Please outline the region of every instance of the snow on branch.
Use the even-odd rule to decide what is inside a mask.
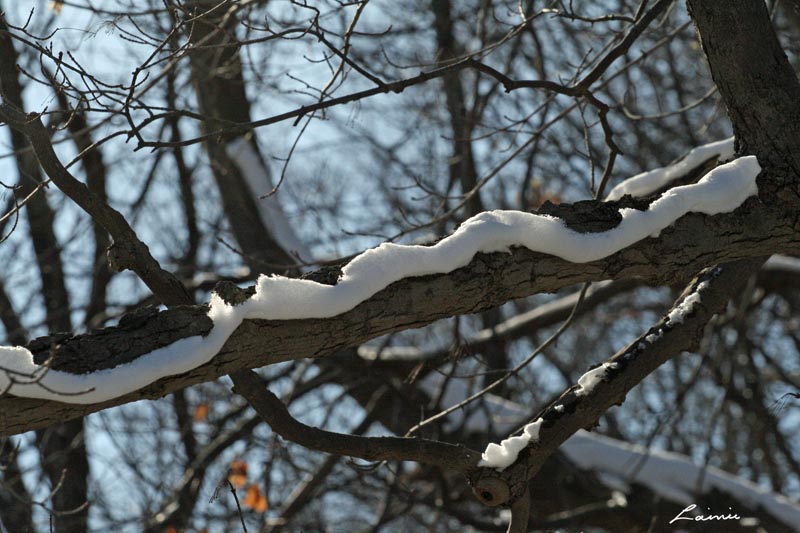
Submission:
[[[762,256],[707,269],[697,276],[666,316],[602,365],[590,370],[558,398],[542,409],[535,421],[522,429],[522,434],[513,436],[497,444],[492,443],[488,445],[475,472],[468,474],[474,492],[485,504],[494,506],[513,501],[520,496],[527,485],[527,480],[536,474],[547,459],[565,441],[581,428],[593,425],[608,408],[623,401],[628,392],[662,364],[679,353],[695,348],[708,321],[725,307],[731,294],[743,286],[764,261]]]
[[[710,159],[715,158],[719,161],[725,161],[734,157],[734,137],[723,140],[714,142],[694,148],[674,164],[642,173],[627,179],[612,189],[606,197],[606,201],[618,200],[627,194],[636,197],[647,196],[666,186],[671,182],[684,176],[693,169],[701,165]]]
[[[577,398],[591,395],[596,387],[609,377],[609,372],[620,372],[628,360],[637,357],[653,343],[659,340],[665,333],[684,321],[686,317],[694,313],[695,306],[702,302],[702,294],[711,286],[707,279],[700,282],[672,308],[661,325],[653,329],[621,357],[611,361],[607,361],[585,372],[578,380],[577,384],[572,392]],[[493,468],[501,472],[514,463],[525,448],[538,443],[540,429],[545,419],[541,417],[523,428],[521,435],[508,437],[499,444],[489,443],[483,453],[478,466]],[[563,412],[565,404],[553,406],[554,411]],[[715,271],[711,271],[709,279],[716,276]]]
[[[694,148],[673,164],[636,175],[625,180],[614,188],[606,197],[606,201],[615,201],[627,195],[639,198],[648,196],[685,176],[698,167],[713,158],[718,161],[726,161],[734,156],[734,137],[730,138],[710,143]],[[578,292],[569,296],[537,307],[529,311],[510,318],[494,327],[481,330],[463,344],[473,349],[495,338],[511,337],[528,328],[546,315],[558,316],[560,311],[568,315],[578,298]],[[360,356],[369,360],[418,360],[434,358],[444,354],[440,351],[424,352],[415,347],[393,346],[379,348],[369,345],[361,345],[358,350]],[[588,308],[587,303],[598,290],[610,288],[611,282],[603,281],[592,285],[581,308],[582,312]],[[610,292],[616,292],[616,286]]]
[[[689,456],[635,445],[580,429],[558,448],[571,462],[581,469],[591,471],[611,490],[618,490],[631,495],[633,484],[641,484],[666,500],[683,506],[694,503],[695,499],[716,490],[724,493],[755,513],[759,508],[777,520],[791,526],[800,523],[800,504],[747,480],[714,467],[695,464]],[[465,427],[469,431],[481,432],[491,425],[500,434],[513,430],[530,417],[529,410],[522,405],[491,394],[485,394],[483,408],[469,414]],[[469,396],[471,392],[461,379],[448,382],[448,389],[441,401],[444,406],[454,405]],[[442,374],[428,374],[422,384],[423,390],[434,395],[445,382]],[[452,428],[463,423],[464,413],[457,411],[447,417],[446,424]],[[536,435],[542,423],[540,418],[536,424],[526,427],[525,434]],[[607,367],[601,366],[595,370],[604,373]],[[744,509],[737,509],[742,516]],[[591,375],[592,370],[583,375]]]
[[[467,265],[477,253],[508,252],[511,247],[524,247],[532,251],[553,255],[575,263],[589,262],[607,257],[645,238],[657,235],[687,213],[719,214],[732,211],[757,192],[756,177],[761,169],[754,156],[747,156],[716,168],[697,183],[672,189],[650,204],[648,210],[621,209],[622,221],[617,227],[601,233],[581,233],[568,228],[561,218],[514,211],[494,211],[481,213],[468,220],[451,235],[432,246],[384,244],[361,254],[345,266],[337,285],[325,285],[309,280],[262,275],[257,282],[254,295],[241,305],[231,306],[214,294],[207,313],[214,325],[209,335],[189,337],[145,354],[126,364],[85,374],[71,374],[35,364],[31,352],[23,347],[0,347],[0,391],[20,396],[83,404],[102,402],[134,391],[163,377],[187,372],[211,360],[232,333],[246,319],[286,320],[334,317],[351,309],[393,283],[405,278],[448,273]]]

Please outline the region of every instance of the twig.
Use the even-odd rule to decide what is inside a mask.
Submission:
[[[228,479],[227,483],[233,495],[236,505],[238,513],[243,529],[244,533],[247,533],[247,529],[243,514],[235,487],[233,485]]]

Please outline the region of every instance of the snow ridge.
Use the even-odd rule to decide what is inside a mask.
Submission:
[[[606,197],[606,201],[618,200],[627,194],[636,197],[644,197],[662,188],[672,181],[684,175],[689,171],[714,156],[720,161],[731,159],[734,155],[734,137],[714,142],[694,148],[684,157],[673,165],[652,170],[634,176],[624,181],[612,189]]]

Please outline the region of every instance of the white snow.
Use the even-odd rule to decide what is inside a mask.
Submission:
[[[684,298],[681,303],[672,309],[667,316],[667,325],[671,326],[677,324],[682,323],[687,315],[691,314],[695,305],[702,301],[701,292],[709,286],[708,281],[704,281],[697,285],[695,290]]]
[[[502,471],[516,461],[520,452],[530,444],[538,442],[540,427],[544,419],[540,418],[525,426],[522,435],[505,439],[499,444],[489,443],[483,453],[478,465],[482,467],[490,467]],[[578,381],[578,387],[575,393],[578,397],[590,394],[596,386],[605,376],[608,369],[617,368],[617,362],[606,362],[601,365],[583,374]],[[556,411],[563,412],[564,405],[555,406]]]
[[[770,257],[767,261],[764,266],[770,268],[778,269],[796,272],[800,272],[800,258],[777,254]]]
[[[664,333],[660,330],[659,329],[656,333],[652,333],[647,335],[644,339],[651,344],[657,341],[663,334]]]
[[[654,492],[672,501],[686,505],[693,503],[697,494],[705,494],[714,489],[724,492],[753,509],[759,506],[792,529],[800,523],[800,506],[782,495],[774,493],[742,478],[730,474],[712,466],[698,466],[685,456],[673,453],[644,448],[580,430],[559,448],[570,460],[581,468],[604,473],[626,484],[636,483],[645,485]],[[740,516],[746,516],[746,509],[733,509]],[[715,510],[711,511],[727,512],[726,509]]]
[[[313,256],[306,246],[300,241],[288,220],[279,202],[278,194],[273,194],[262,199],[260,197],[272,191],[273,187],[270,175],[251,142],[244,137],[238,137],[226,145],[226,153],[237,166],[244,178],[253,197],[263,224],[269,231],[271,235],[284,251],[304,262],[313,262]]]
[[[578,396],[584,396],[590,394],[598,383],[600,383],[606,375],[607,369],[617,367],[617,363],[613,362],[604,362],[603,364],[593,369],[588,371],[581,376],[578,381],[579,388],[574,392]]]
[[[503,440],[500,444],[490,443],[482,454],[482,458],[477,465],[481,467],[491,467],[501,471],[508,467],[516,461],[520,452],[526,448],[529,444],[538,442],[539,437],[539,432],[544,419],[539,418],[535,421],[524,426],[522,435],[517,436],[513,436]]]
[[[674,164],[642,173],[627,179],[612,189],[606,197],[607,201],[618,200],[627,194],[636,197],[646,196],[662,188],[675,179],[680,177],[712,157],[716,156],[719,161],[730,159],[734,156],[734,137],[714,142],[694,148],[683,158]]]
[[[757,191],[755,179],[761,169],[754,156],[747,156],[716,168],[696,184],[673,188],[652,203],[647,211],[621,209],[622,221],[617,227],[602,233],[578,233],[568,228],[560,218],[514,211],[494,211],[481,213],[466,221],[451,235],[432,246],[384,244],[361,254],[344,267],[338,285],[330,286],[308,280],[262,276],[257,280],[255,295],[242,305],[231,307],[217,297],[211,298],[209,315],[215,323],[209,336],[187,338],[139,357],[131,363],[83,375],[52,371],[34,364],[32,355],[26,348],[0,346],[0,390],[19,396],[42,398],[71,403],[92,403],[105,401],[134,391],[165,376],[183,373],[211,360],[240,323],[246,319],[283,320],[332,317],[348,311],[392,283],[410,277],[450,272],[468,264],[477,252],[508,252],[511,246],[519,246],[579,263],[594,261],[608,256],[666,228],[688,212],[715,214],[732,211]],[[38,379],[46,388],[34,383]]]

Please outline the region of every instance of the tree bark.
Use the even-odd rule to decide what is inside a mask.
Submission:
[[[797,78],[777,38],[765,3],[754,0],[687,0],[688,8],[697,28],[701,43],[708,60],[712,76],[724,100],[736,137],[737,154],[755,154],[763,167],[771,169],[771,173],[758,183],[762,198],[774,195],[793,203],[800,194],[800,92]]]

